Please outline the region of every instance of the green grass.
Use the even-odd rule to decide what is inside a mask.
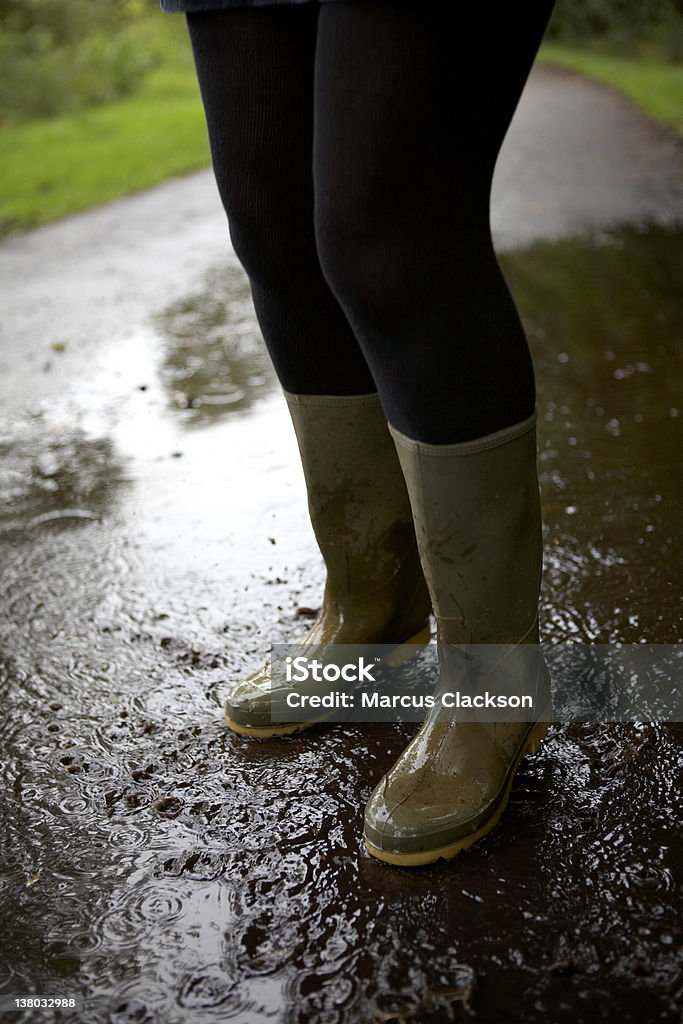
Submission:
[[[683,138],[683,64],[670,63],[654,55],[634,58],[606,54],[554,44],[543,44],[539,56],[540,60],[581,73],[589,77],[617,88],[649,115],[674,131],[679,137]]]
[[[203,114],[193,67],[186,59],[166,63],[149,74],[134,97],[69,116],[9,125],[0,129],[0,234],[6,235],[125,195],[209,164],[210,159]]]

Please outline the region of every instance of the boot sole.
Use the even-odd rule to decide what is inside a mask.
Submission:
[[[504,791],[503,797],[490,819],[475,832],[464,838],[446,846],[413,854],[394,853],[377,848],[365,838],[364,841],[367,851],[375,858],[390,865],[406,867],[418,867],[432,864],[440,859],[449,860],[462,851],[467,849],[492,830],[498,823],[508,803],[514,779],[523,757],[529,754],[536,754],[549,729],[551,722],[539,722],[531,732],[517,757]]]
[[[264,727],[249,727],[236,722],[229,717],[226,709],[224,713],[224,722],[230,730],[240,736],[263,739],[279,736],[285,736],[307,729],[324,722],[330,717],[332,713],[306,722],[275,725]],[[400,643],[380,660],[391,667],[398,667],[415,656],[416,652],[414,648],[418,645],[428,644],[430,637],[430,626],[427,622],[418,632]]]

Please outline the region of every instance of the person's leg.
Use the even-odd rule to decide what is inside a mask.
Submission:
[[[365,844],[374,857],[411,867],[452,856],[494,827],[509,797],[511,781],[525,753],[533,751],[545,733],[547,674],[537,645],[537,616],[541,558],[540,510],[536,464],[533,369],[522,326],[496,261],[489,230],[489,194],[495,160],[552,6],[546,1],[531,5],[484,4],[456,13],[420,3],[350,3],[325,7],[320,15],[316,64],[314,167],[318,248],[324,271],[355,329],[377,382],[407,484],[421,558],[437,623],[440,668],[433,709],[414,740],[374,791],[365,811]],[[533,697],[530,722],[451,719],[438,710],[440,695],[460,691],[481,701],[483,687],[496,694]]]
[[[322,5],[316,53],[314,164],[318,249],[324,270],[361,342],[391,424],[411,438],[438,444],[469,440],[516,423],[531,415],[535,400],[533,370],[523,328],[493,252],[489,226],[489,196],[495,161],[549,16],[553,0],[515,6],[498,2],[459,7],[454,18],[451,7],[410,2],[382,3],[364,2]]]
[[[279,380],[286,391],[302,394],[348,395],[375,392],[375,385],[354,334],[321,272],[314,239],[312,163],[314,58],[319,5],[311,3],[300,6],[245,8],[189,14],[187,19],[207,122],[214,170],[236,252],[250,280],[255,311]]]
[[[249,276],[257,318],[287,400],[302,457],[311,522],[328,572],[321,609],[311,629],[298,642],[320,648],[331,643],[402,642],[424,629],[429,613],[429,599],[421,568],[406,485],[368,366],[348,322],[320,269],[314,234],[312,162],[313,116],[313,76],[318,4],[242,9],[189,15],[188,21],[209,132],[214,167],[235,250]],[[274,723],[270,712],[280,692],[272,684],[267,666],[231,687],[224,712],[228,726],[240,734],[262,737],[294,731],[309,723]]]

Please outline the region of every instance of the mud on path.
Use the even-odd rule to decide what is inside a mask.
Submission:
[[[310,530],[293,434],[254,320],[246,280],[231,253],[209,175],[198,175],[1,245],[3,294],[0,522],[2,837],[0,993],[84,995],[85,1010],[62,1018],[98,1022],[254,1022],[675,1021],[681,1014],[680,800],[681,732],[671,725],[559,725],[519,773],[509,807],[497,830],[452,863],[409,872],[380,865],[361,850],[362,804],[413,732],[409,726],[321,727],[289,739],[255,744],[226,732],[220,708],[228,682],[260,664],[271,642],[290,640],[320,599],[322,571]],[[681,642],[680,566],[683,280],[681,151],[618,97],[571,76],[539,70],[533,75],[501,158],[493,216],[506,273],[524,316],[538,369],[540,460],[546,563],[541,615],[548,640]],[[52,1019],[36,1013],[11,1020]]]

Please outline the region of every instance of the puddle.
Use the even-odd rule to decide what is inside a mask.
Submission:
[[[167,354],[159,374],[173,406],[182,412],[182,422],[187,426],[206,426],[235,411],[246,412],[260,396],[275,389],[277,381],[254,318],[249,286],[244,274],[237,268],[223,269],[208,275],[205,289],[201,293],[180,300],[167,308],[156,320],[156,326],[165,337]]]
[[[227,683],[259,664],[270,643],[290,640],[304,627],[298,610],[319,600],[323,572],[313,552],[293,436],[253,321],[243,277],[236,275],[168,308],[154,323],[139,364],[73,388],[41,416],[58,423],[68,407],[71,426],[55,433],[38,420],[3,429],[2,500],[12,503],[2,522],[1,742],[4,753],[3,845],[0,911],[5,942],[0,991],[12,993],[85,993],[88,1022],[376,1022],[519,1019],[542,1022],[675,1020],[681,1008],[679,861],[681,734],[673,725],[559,727],[520,773],[506,816],[494,832],[456,862],[408,873],[378,864],[361,851],[362,808],[376,780],[398,755],[413,731],[407,725],[318,728],[295,738],[253,744],[227,732],[220,718]],[[542,603],[544,638],[677,643],[681,638],[679,547],[682,401],[681,237],[657,230],[598,236],[506,256],[505,269],[526,321],[538,366],[541,462],[547,562]],[[108,409],[97,432],[79,423],[77,410]],[[40,518],[68,509],[90,512],[94,517]]]
[[[92,437],[77,424],[48,418],[39,414],[31,421],[14,424],[0,434],[0,491],[2,506],[0,529],[2,533],[17,531],[27,538],[29,531],[49,523],[56,527],[72,527],[80,523],[101,519],[114,504],[118,487],[126,482],[125,470],[108,437]]]
[[[683,261],[680,235],[655,230],[607,234],[533,249],[505,259],[504,266],[527,327],[537,366],[541,487],[545,521],[545,579],[543,609],[548,637],[609,641],[674,643],[683,640],[683,625],[678,558],[683,469],[680,456],[683,439],[683,309],[680,302]]]

